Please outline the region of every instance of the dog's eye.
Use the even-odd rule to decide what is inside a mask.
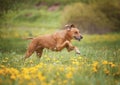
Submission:
[[[75,34],[78,34],[78,32],[75,32]]]

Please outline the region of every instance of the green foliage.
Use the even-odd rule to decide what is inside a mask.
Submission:
[[[85,0],[73,0],[75,1],[71,0],[0,0],[0,16],[3,15],[4,15],[4,13],[9,11],[10,10],[16,10],[26,8],[31,8],[35,6],[41,6],[43,4],[46,6],[50,6],[57,3],[63,5],[69,4],[75,2],[79,2],[79,1],[87,3],[89,1]]]
[[[119,30],[119,28],[120,27],[118,23],[120,22],[119,17],[120,13],[119,15],[119,10],[120,6],[119,8],[118,3],[119,1],[118,0],[112,1],[107,0],[101,1],[96,0],[96,1],[88,3],[90,4],[80,3],[76,3],[69,5],[65,7],[63,12],[62,15],[63,16],[62,19],[62,24],[73,23],[77,24],[80,27],[81,31],[88,33],[104,33],[106,32]],[[116,26],[119,26],[117,27],[115,27],[115,26],[116,23]],[[108,2],[110,3],[107,3]],[[113,10],[115,11],[112,11]]]
[[[31,27],[29,28],[33,27],[48,28],[58,28],[60,27],[60,23],[56,21],[59,21],[60,19],[60,13],[62,12],[57,10],[52,12],[47,10],[46,8],[41,9],[37,9],[33,8],[31,9],[25,9],[21,11],[22,10],[14,11],[9,11],[9,14],[5,14],[5,17],[8,19],[9,17],[9,20],[7,20],[6,21],[7,24],[9,25],[9,24],[13,26],[24,27]]]
[[[62,22],[62,26],[63,24],[74,23],[79,26],[82,32],[89,33],[104,33],[112,31],[119,31],[120,25],[120,21],[119,16],[120,14],[119,9],[120,11],[119,2],[120,4],[119,0],[111,0],[113,1],[106,0],[102,1],[98,0],[73,0],[56,0],[58,1],[54,0],[34,0],[36,1],[30,0],[10,0],[6,1],[6,0],[1,2],[4,3],[1,5],[1,8],[3,8],[3,11],[0,12],[3,13],[4,17],[0,20],[0,23],[4,25],[8,24],[8,27],[12,25],[13,26],[22,26],[33,27],[52,28],[59,28]],[[60,8],[59,10],[55,11],[48,11],[48,9],[52,6],[56,4],[56,3],[59,4]],[[64,7],[65,7],[64,10],[61,9]],[[61,11],[63,11],[62,13],[62,16],[61,15]],[[15,5],[10,5],[10,4],[14,4]],[[2,5],[4,4],[7,4],[5,5]],[[67,5],[69,6],[66,6],[65,5]],[[60,18],[62,17],[62,19]],[[6,8],[7,7],[9,8]],[[61,19],[61,22],[60,20]]]
[[[87,3],[87,0],[68,0],[70,1],[66,0],[51,0],[53,1],[49,0],[28,0],[30,1],[26,0],[12,0],[14,1],[10,0],[5,0],[3,4],[2,6],[1,4],[1,8],[3,8],[3,9],[4,10],[0,12],[3,13],[4,17],[2,17],[6,20],[0,20],[0,22],[3,22],[3,24],[18,26],[36,27],[52,28],[56,28],[60,27],[60,21],[59,23],[60,19],[59,20],[60,16],[60,12],[62,11],[59,10],[50,12],[50,11],[47,10],[52,6],[56,4],[60,5],[60,10],[64,5],[69,4],[74,2],[78,2],[81,1]],[[4,4],[10,5],[10,8],[6,9],[5,10],[4,7],[8,7]],[[7,11],[4,14],[3,11]],[[12,5],[13,4],[15,5]]]
[[[120,8],[119,4],[120,6],[120,1],[118,0],[110,0],[112,1],[107,0],[101,1],[102,0],[98,0],[94,2],[93,1],[93,6],[96,10],[100,10],[106,17],[109,21],[111,21],[114,27],[112,27],[112,30],[115,31],[120,31]]]

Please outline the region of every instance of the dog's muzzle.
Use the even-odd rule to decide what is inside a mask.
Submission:
[[[74,36],[75,39],[79,41],[84,38],[82,37],[84,36]]]

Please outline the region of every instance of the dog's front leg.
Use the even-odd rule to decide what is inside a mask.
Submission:
[[[75,50],[77,54],[80,54],[80,52],[78,48],[76,47],[74,47],[74,51]]]
[[[72,46],[69,41],[65,41],[65,42],[61,44],[60,42],[58,43],[55,49],[56,51],[60,51],[67,46],[67,47],[71,47]]]
[[[70,51],[75,50],[77,54],[80,54],[80,52],[78,48],[72,45],[69,41],[66,41],[62,44],[57,44],[56,49],[56,51],[60,51],[64,48],[66,47],[68,51]]]
[[[69,42],[66,48],[67,48],[68,52],[73,51],[71,50],[76,50],[74,51],[78,54],[80,54],[80,53],[79,49],[75,46],[74,46]]]
[[[78,48],[74,46],[69,47],[71,46],[67,47],[69,46],[66,47],[68,51],[69,52],[73,50],[76,50],[74,51],[78,54],[80,54],[80,52]]]

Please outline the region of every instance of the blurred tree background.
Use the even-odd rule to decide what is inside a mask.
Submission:
[[[95,33],[99,33],[118,32],[120,31],[120,0],[97,0],[0,0],[0,24],[1,28],[7,29],[11,27],[19,27],[23,26],[28,27],[33,27],[46,28],[52,29],[53,28],[60,28],[66,24],[71,23],[73,23],[78,26],[81,31],[85,33],[91,33],[91,34]]]

